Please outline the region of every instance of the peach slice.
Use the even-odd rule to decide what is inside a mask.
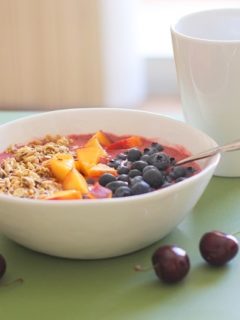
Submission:
[[[98,163],[97,165],[93,166],[87,170],[87,175],[90,177],[99,177],[103,174],[106,173],[110,173],[115,176],[117,175],[117,170],[107,165],[102,163]]]
[[[90,168],[98,163],[100,159],[107,156],[107,152],[103,149],[99,142],[97,138],[93,138],[95,139],[91,139],[81,148],[77,149],[76,154],[77,152],[77,157],[79,164],[80,171],[86,174]]]
[[[79,171],[81,171],[81,168],[78,160],[75,160],[74,163],[75,168]]]
[[[136,136],[131,136],[131,137],[119,140],[111,144],[107,147],[107,150],[120,149],[127,149],[135,147],[140,147],[142,144],[142,139],[140,137]]]
[[[97,138],[100,144],[105,147],[106,146],[110,145],[111,143],[111,142],[104,132],[101,130],[98,131],[94,134],[90,140],[96,138]]]
[[[41,199],[48,200],[69,200],[78,199],[82,199],[82,193],[80,191],[74,190],[63,190],[65,191],[60,191],[56,192],[51,195],[46,197],[42,197]]]
[[[112,191],[109,189],[102,186],[98,183],[95,183],[91,188],[87,196],[89,199],[96,199],[111,198],[112,196]]]
[[[63,189],[66,190],[71,190],[73,189],[79,191],[83,194],[89,193],[88,192],[88,187],[87,183],[85,179],[82,175],[77,169],[73,168],[67,175],[63,181],[62,183],[63,185]]]
[[[53,158],[48,161],[48,165],[54,176],[57,180],[61,182],[74,167],[74,160],[72,155],[70,154],[66,154],[58,153],[60,154],[56,154]]]
[[[102,157],[106,156],[107,154],[103,147],[101,145],[97,137],[93,137],[89,139],[84,146],[85,147],[91,147],[95,148],[96,152],[98,152],[99,156]]]

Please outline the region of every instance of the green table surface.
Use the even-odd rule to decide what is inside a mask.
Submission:
[[[220,268],[214,268],[206,265],[199,254],[198,246],[200,237],[204,232],[215,229],[231,233],[240,230],[240,179],[213,177],[199,202],[180,225],[173,230],[167,237],[147,248],[129,255],[111,259],[89,261],[61,259],[34,252],[27,249],[9,240],[5,236],[0,236],[0,253],[6,257],[8,266],[7,271],[0,283],[5,283],[19,277],[24,279],[24,283],[7,286],[0,286],[0,319],[9,320],[18,319],[30,320],[47,319],[86,320],[97,319],[112,320],[121,319],[125,320],[194,319],[228,319],[233,320],[240,319],[240,254],[231,261],[227,266]],[[150,265],[150,258],[155,248],[163,244],[177,244],[188,252],[191,262],[191,269],[184,281],[175,285],[166,285],[158,281],[153,271],[137,273],[132,269],[135,264]],[[0,112],[0,124],[29,114],[32,112]]]

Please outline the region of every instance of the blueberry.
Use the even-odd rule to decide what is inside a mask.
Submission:
[[[121,186],[117,188],[114,194],[114,197],[124,197],[131,196],[132,194],[132,193],[131,189],[127,186]]]
[[[173,165],[175,165],[176,161],[177,160],[173,157],[169,157],[171,158],[168,160],[170,160],[170,164]]]
[[[118,176],[117,179],[118,181],[122,181],[127,182],[129,181],[129,178],[127,174],[122,174]]]
[[[148,163],[144,161],[140,160],[133,162],[131,168],[132,169],[136,169],[140,171],[141,171],[145,168],[144,167],[148,166]]]
[[[176,179],[175,182],[176,183],[180,182],[186,179],[186,177],[180,177]]]
[[[143,180],[143,177],[141,176],[135,176],[134,178],[130,179],[130,183],[133,187],[134,184]]]
[[[129,175],[130,178],[132,178],[136,176],[141,176],[142,175],[141,171],[140,171],[137,169],[132,169],[134,170],[130,170],[128,175]]]
[[[150,160],[150,164],[154,165],[154,166],[160,170],[164,170],[168,168],[170,164],[170,160],[169,156],[162,152],[158,152],[152,155],[151,154]]]
[[[107,165],[116,169],[117,169],[120,164],[121,164],[121,160],[117,159],[114,159],[110,160],[107,164]]]
[[[174,179],[169,175],[166,175],[165,178],[165,182],[172,183]]]
[[[152,190],[148,183],[144,182],[145,181],[141,181],[136,183],[131,187],[132,193],[134,195],[138,195],[150,192],[151,190],[152,192]]]
[[[192,175],[196,172],[196,169],[192,167],[187,167],[186,169],[187,173],[186,171],[186,176],[188,177]]]
[[[109,183],[115,181],[116,181],[116,177],[109,173],[107,173],[103,174],[102,176],[100,176],[99,180],[99,184],[103,186],[105,186]]]
[[[122,153],[118,154],[116,158],[118,159],[125,160],[127,159],[127,155],[125,153]]]
[[[155,148],[150,147],[150,148],[145,149],[145,154],[150,155],[152,155],[158,152]]]
[[[156,169],[150,169],[146,171],[143,173],[143,177],[144,181],[148,183],[151,187],[156,189],[160,188],[163,184],[164,183],[164,179],[163,175],[160,171],[155,168]]]
[[[156,167],[152,165],[147,165],[149,166],[144,167],[143,172],[144,173],[149,170],[154,169],[156,170],[157,168]]]
[[[150,150],[149,148],[144,148],[143,153],[144,155],[148,155],[148,154]]]
[[[92,185],[94,184],[96,180],[94,178],[88,177],[86,179],[87,184]]]
[[[151,156],[147,154],[143,154],[145,155],[141,156],[140,160],[144,161],[148,163],[149,163],[150,157]]]
[[[175,166],[177,167],[173,167],[169,174],[170,177],[176,180],[177,179],[181,177],[185,177],[187,174],[187,168],[182,166]]]
[[[142,155],[142,153],[139,149],[135,148],[132,148],[128,151],[127,158],[129,161],[136,161],[140,159]]]
[[[151,145],[151,149],[155,149],[158,153],[159,152],[164,150],[164,147],[158,143],[157,142],[153,142]]]
[[[161,187],[161,188],[165,188],[170,186],[174,184],[173,183],[165,181]]]
[[[109,182],[105,187],[109,189],[114,193],[116,190],[118,188],[122,186],[127,186],[128,184],[126,182],[122,181],[111,181],[113,182]]]
[[[129,168],[127,166],[121,165],[117,167],[117,173],[120,174],[128,174],[129,170]]]

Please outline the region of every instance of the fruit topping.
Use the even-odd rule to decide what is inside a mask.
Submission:
[[[26,153],[26,160],[21,160],[21,166],[28,169],[29,159],[29,154],[34,164],[30,166],[32,171],[31,178],[18,179],[16,191],[12,185],[7,190],[11,194],[23,197],[46,199],[52,200],[61,199],[80,199],[95,198],[93,185],[98,182],[100,186],[108,188],[111,192],[105,193],[108,198],[110,194],[114,197],[122,197],[137,195],[146,193],[166,187],[179,182],[193,175],[197,171],[201,169],[195,164],[191,167],[179,166],[175,166],[176,161],[173,155],[177,155],[177,160],[184,155],[183,150],[180,154],[175,147],[167,146],[165,147],[158,143],[143,137],[135,136],[118,136],[98,130],[96,133],[53,137],[49,136],[25,146],[14,157],[17,147],[11,149],[12,155],[15,159],[22,159]],[[17,175],[13,173],[15,181]],[[116,192],[119,187],[126,187],[120,189]],[[89,196],[90,189],[93,190]]]
[[[161,187],[163,185],[164,181],[164,177],[161,171],[160,171],[155,168],[154,168],[146,170],[143,174],[143,177],[144,181],[148,183],[152,188],[157,189]]]
[[[67,175],[63,181],[63,189],[66,190],[75,190],[79,191],[83,194],[89,193],[88,192],[88,185],[85,178],[83,176],[77,169],[73,168]]]
[[[99,178],[99,182],[102,186],[106,186],[109,183],[115,181],[116,181],[116,177],[113,175],[109,173],[105,173]]]
[[[122,186],[127,186],[127,182],[121,181],[111,181],[113,182],[109,182],[106,186],[106,188],[110,189],[113,193],[114,194],[117,189]]]
[[[147,162],[142,160],[140,160],[133,162],[133,164],[131,165],[131,169],[136,169],[140,171],[144,171],[143,170],[147,165],[148,167],[148,163]]]
[[[127,149],[136,147],[140,147],[142,144],[142,139],[140,137],[136,136],[131,136],[131,137],[120,140],[117,141],[111,144],[107,147],[108,150],[117,149]]]
[[[170,165],[170,157],[164,153],[162,152],[158,152],[153,154],[152,154],[149,159],[148,163],[154,166],[158,169],[160,170],[164,170],[168,168]]]
[[[102,157],[106,157],[107,153],[104,149],[100,144],[97,138],[93,138],[95,139],[91,139],[81,148],[77,149],[77,158],[79,163],[79,167],[82,172],[87,175],[88,175],[88,170],[92,167],[98,164],[98,163],[101,158]]]
[[[140,159],[142,155],[142,152],[137,148],[132,148],[128,151],[127,155],[127,159],[130,161],[136,161]]]
[[[51,159],[47,162],[47,164],[50,168],[55,178],[60,181],[63,181],[69,172],[73,169],[75,165],[73,157],[71,154],[66,154],[60,153],[58,154],[57,154]]]
[[[131,196],[132,194],[132,193],[131,189],[127,186],[121,186],[119,187],[115,190],[114,197],[124,197]]]
[[[111,143],[110,139],[107,136],[102,130],[97,131],[94,135],[93,135],[91,139],[95,139],[96,138],[102,146],[106,147],[110,145]]]
[[[140,181],[135,183],[134,183],[131,189],[132,190],[132,194],[134,195],[138,195],[150,192],[151,191],[153,190],[151,189],[149,184],[144,181]]]
[[[117,175],[117,171],[113,168],[105,164],[99,163],[95,165],[88,169],[87,174],[90,177],[96,177],[96,178],[101,176],[102,175],[106,173],[109,173],[115,176]]]
[[[112,196],[112,191],[108,188],[106,188],[102,186],[98,183],[95,183],[92,187],[88,188],[90,189],[88,194],[87,194],[86,198],[91,199],[96,199],[111,198]]]

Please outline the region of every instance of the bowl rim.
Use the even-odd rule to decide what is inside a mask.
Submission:
[[[210,159],[208,164],[201,171],[190,177],[184,180],[165,188],[149,192],[144,194],[119,198],[101,199],[59,200],[30,199],[26,198],[22,198],[0,193],[0,201],[23,204],[26,205],[57,206],[93,206],[119,204],[128,202],[131,203],[137,201],[147,201],[156,198],[166,196],[172,192],[176,192],[183,187],[206,175],[210,170],[215,169],[220,160],[220,154],[216,154]],[[202,131],[182,121],[171,118],[161,114],[149,111],[134,109],[112,108],[71,108],[67,109],[63,109],[38,113],[36,114],[25,116],[21,118],[7,122],[7,123],[0,125],[0,130],[16,123],[21,123],[32,119],[44,117],[50,114],[56,114],[70,112],[95,112],[93,111],[103,112],[107,111],[112,112],[139,113],[152,115],[164,120],[174,123],[180,126],[185,127],[198,133],[205,137],[217,146],[217,144],[215,140]]]

